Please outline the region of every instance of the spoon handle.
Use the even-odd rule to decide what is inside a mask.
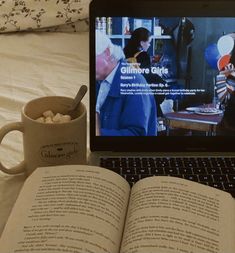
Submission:
[[[74,111],[77,107],[81,101],[82,99],[85,95],[88,89],[86,85],[82,85],[79,90],[71,106],[70,111]]]

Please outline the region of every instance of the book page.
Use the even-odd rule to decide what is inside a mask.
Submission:
[[[221,191],[201,184],[178,178],[168,177],[152,177],[141,180],[135,184],[132,190],[129,204],[121,250],[121,253],[186,253],[235,253],[235,247],[234,242],[235,237],[234,228],[234,221],[235,209],[234,200],[230,194]]]
[[[0,241],[0,252],[9,253],[31,252],[42,253],[56,252],[87,253],[105,253],[107,252],[118,253],[120,248],[120,242],[122,236],[128,201],[130,188],[128,184],[122,177],[115,173],[98,167],[73,165],[69,166],[62,166],[43,168],[37,169],[27,180],[19,196],[8,221]]]

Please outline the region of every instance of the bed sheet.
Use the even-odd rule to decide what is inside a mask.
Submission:
[[[79,88],[83,84],[88,85],[89,53],[88,33],[23,33],[1,34],[0,37],[0,127],[11,122],[20,121],[20,112],[23,105],[32,99],[42,96],[60,95],[65,96],[74,97]],[[23,183],[25,179],[25,175],[13,176],[9,176],[0,172],[0,235]],[[22,147],[22,137],[20,133],[14,131],[6,136],[0,146],[0,161],[7,167],[13,166],[20,162],[23,158]],[[88,111],[88,95],[83,99]]]

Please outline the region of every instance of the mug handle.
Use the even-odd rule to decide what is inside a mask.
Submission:
[[[0,145],[5,135],[6,135],[10,132],[15,130],[19,131],[23,133],[23,123],[21,122],[16,122],[14,123],[10,123],[4,126],[0,129]],[[1,161],[0,164],[0,171],[2,171],[8,174],[12,174],[11,175],[22,173],[26,171],[25,161],[22,161],[22,162],[15,166],[9,169],[2,165]]]

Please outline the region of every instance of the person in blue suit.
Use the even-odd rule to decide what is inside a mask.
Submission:
[[[132,95],[128,90],[133,83],[145,85],[147,83],[142,74],[136,73],[130,65],[125,61],[125,57],[122,48],[113,44],[107,36],[99,31],[96,31],[96,101],[96,136],[153,136],[157,135],[157,115],[154,97],[152,94],[146,94],[147,87],[145,90],[145,94],[141,93]]]

